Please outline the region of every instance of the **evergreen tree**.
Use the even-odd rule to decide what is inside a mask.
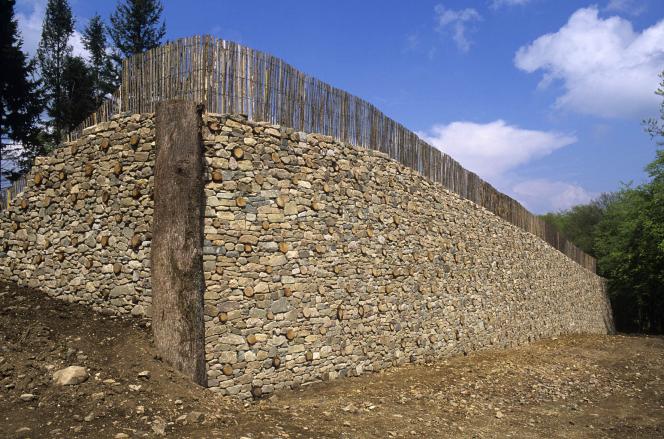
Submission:
[[[90,71],[84,60],[80,57],[69,56],[65,60],[62,78],[63,96],[62,126],[65,130],[70,131],[77,127],[83,120],[96,110],[97,106],[95,95],[95,82],[93,72]]]
[[[66,99],[63,83],[63,76],[66,59],[71,56],[72,48],[68,41],[74,30],[74,21],[71,10],[67,0],[48,0],[42,31],[41,38],[37,52],[42,76],[48,100],[47,110],[49,115],[52,119],[51,123],[53,139],[56,143],[61,140],[65,124],[63,119],[65,110],[64,103]]]
[[[85,47],[90,54],[90,58],[89,65],[94,85],[94,95],[97,106],[102,103],[106,95],[115,91],[117,85],[117,80],[118,74],[107,51],[106,30],[100,16],[97,14],[89,22],[83,33],[83,42]]]
[[[39,117],[43,109],[44,103],[42,99],[39,81],[32,78],[35,68],[35,62],[28,59],[26,55],[22,50],[22,42],[18,33],[17,23],[14,17],[15,0],[2,0],[0,4],[0,69],[0,178],[4,176],[12,179],[31,165],[33,157],[41,152],[42,146],[39,137]],[[14,162],[14,166],[7,166],[2,162],[8,159]]]
[[[117,7],[110,19],[112,25],[109,32],[116,48],[119,52],[118,56],[127,57],[150,49],[159,46],[165,34],[165,25],[161,19],[163,7],[159,0],[123,0]]]

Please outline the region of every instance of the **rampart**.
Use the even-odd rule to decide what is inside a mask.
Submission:
[[[282,388],[492,347],[505,347],[560,334],[613,332],[613,324],[603,280],[595,274],[595,260],[571,244],[546,223],[367,102],[320,81],[267,54],[207,36],[179,40],[123,61],[122,86],[53,153],[37,159],[31,173],[5,193],[0,218],[0,278],[37,287],[60,299],[86,303],[98,311],[151,319],[156,347],[164,359],[197,382],[221,393],[243,398],[258,397]]]
[[[201,103],[207,113],[246,114],[250,120],[268,122],[310,133],[321,133],[350,144],[380,151],[466,199],[473,201],[511,223],[539,237],[586,268],[595,271],[595,260],[562,236],[555,227],[529,212],[517,201],[498,191],[474,173],[464,168],[445,152],[431,146],[398,122],[390,118],[370,103],[298,70],[284,61],[269,54],[231,42],[203,35],[180,39],[124,60],[120,88],[102,106],[69,135],[71,139],[77,138],[84,128],[108,120],[115,115],[127,113],[153,113],[160,101],[183,100]],[[18,192],[13,187],[9,194]]]
[[[545,337],[573,333],[608,333],[613,328],[603,280],[535,236],[376,151],[340,143],[329,136],[303,133],[267,123],[252,123],[240,117],[208,117],[204,138],[209,176],[206,188],[204,267],[206,281],[205,302],[206,354],[209,386],[226,394],[260,395],[282,387],[376,370],[407,362],[428,360],[485,348],[512,346]]]
[[[154,128],[152,115],[131,115],[90,127],[79,140],[64,145],[47,156],[39,157],[26,179],[27,185],[24,191],[16,196],[9,209],[0,213],[0,274],[3,278],[43,289],[48,294],[66,300],[84,302],[99,310],[121,314],[126,313],[141,316],[147,313],[151,302],[149,253],[151,236],[154,151]]]
[[[375,150],[352,146],[324,135],[303,133],[267,122],[251,122],[246,117],[205,114],[202,119],[201,138],[206,158],[203,248],[205,355],[208,387],[241,398],[255,397],[320,379],[329,379],[486,348],[512,346],[545,337],[571,333],[604,333],[612,331],[611,314],[602,279],[537,237]],[[119,115],[86,129],[79,138],[38,161],[27,179],[27,187],[0,216],[0,277],[41,288],[47,293],[66,300],[84,302],[101,311],[150,317],[152,300],[150,258],[154,204],[155,120],[151,114]]]

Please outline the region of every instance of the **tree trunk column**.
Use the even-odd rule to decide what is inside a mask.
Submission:
[[[201,125],[200,114],[195,103],[190,101],[172,100],[158,103],[156,109],[156,155],[154,175],[154,210],[151,252],[151,271],[153,296],[152,311],[152,323],[155,345],[162,358],[201,385],[206,385],[203,303],[204,279],[202,258],[204,207],[204,152],[201,141],[200,129]]]

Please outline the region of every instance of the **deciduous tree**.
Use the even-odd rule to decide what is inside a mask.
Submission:
[[[595,247],[597,251],[599,274],[608,279],[610,295],[617,326],[621,330],[654,333],[664,333],[664,151],[657,151],[657,158],[646,167],[652,181],[635,188],[625,188],[618,193],[616,198],[609,206],[595,232]]]
[[[608,291],[617,328],[622,331],[656,333],[664,333],[664,149],[656,151],[656,159],[645,168],[651,180],[637,187],[626,186],[617,192],[583,206],[578,206],[565,212],[544,215],[544,219],[559,226],[564,234],[579,246],[597,257],[598,274],[608,279]],[[662,145],[664,137],[664,103],[663,99],[659,119],[649,119],[645,124],[646,131]],[[664,72],[662,82],[656,93],[664,99]]]
[[[652,118],[648,119],[644,121],[644,123],[646,130],[651,136],[653,138],[658,138],[658,145],[664,145],[664,71],[659,74],[661,81],[658,88],[655,93],[663,98],[660,107],[660,119]]]

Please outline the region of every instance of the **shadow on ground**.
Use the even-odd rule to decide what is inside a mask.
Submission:
[[[221,397],[188,382],[154,355],[149,329],[137,321],[99,315],[82,306],[55,301],[38,291],[0,283],[0,437],[127,438],[141,437],[206,438],[505,438],[663,438],[664,430],[664,338],[629,336],[567,336],[505,351],[488,351],[423,365],[412,365],[354,378],[310,385],[296,391],[284,391],[262,401],[244,403]],[[76,386],[56,386],[51,379],[54,371],[70,365],[83,366],[89,370],[90,379]]]

